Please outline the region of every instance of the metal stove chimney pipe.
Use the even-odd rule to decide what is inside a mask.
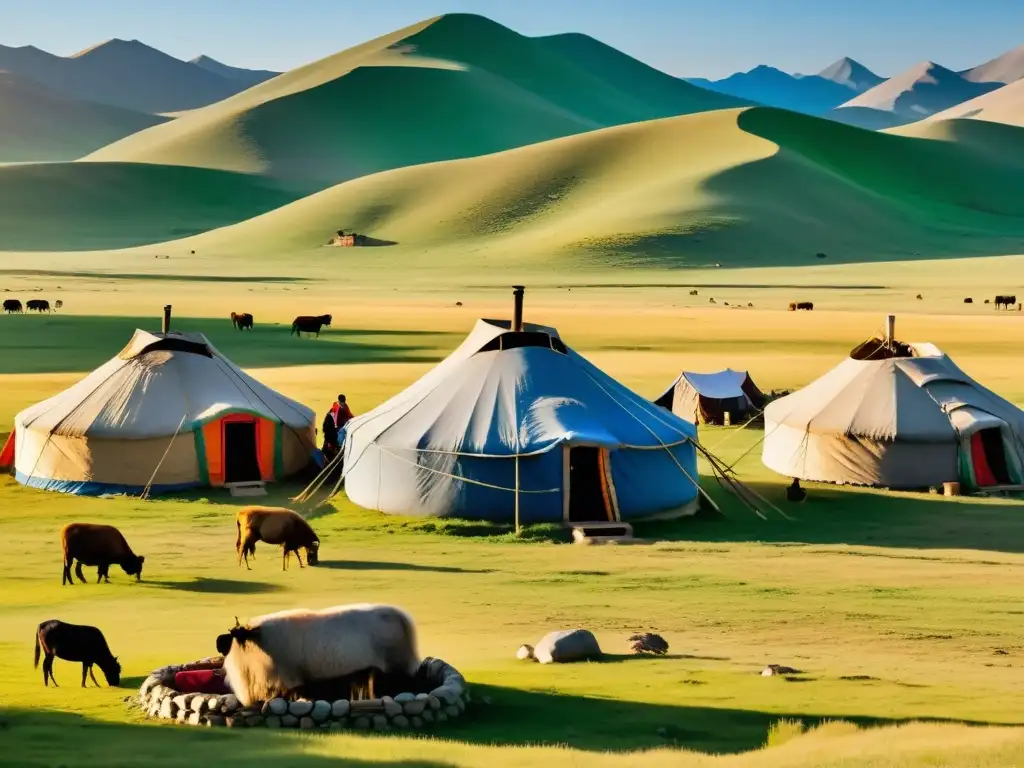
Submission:
[[[512,330],[520,333],[523,329],[523,312],[524,286],[517,285],[513,286],[514,292],[514,313],[512,325]]]
[[[891,347],[893,345],[895,338],[895,326],[896,316],[893,314],[888,314],[886,320],[885,342]]]
[[[162,334],[167,334],[170,330],[170,323],[171,319],[172,305],[165,305],[163,309],[162,330]]]

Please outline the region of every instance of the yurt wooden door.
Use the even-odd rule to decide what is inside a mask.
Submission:
[[[224,435],[224,483],[252,482],[261,480],[261,474],[258,457],[257,427],[256,420],[226,420],[223,425]]]
[[[565,446],[563,450],[563,516],[565,521],[573,523],[584,522],[613,521],[617,519],[617,503],[610,475],[609,454],[608,449],[592,446]]]

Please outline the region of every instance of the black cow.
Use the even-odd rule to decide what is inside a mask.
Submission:
[[[967,298],[964,298],[963,303],[968,304],[973,304],[973,298],[969,297],[965,297]]]
[[[799,302],[795,305],[797,310],[801,310],[812,311],[814,308],[813,302]]]
[[[26,302],[27,309],[31,311],[44,312],[50,312],[51,308],[49,302],[43,299],[31,299]]]
[[[300,337],[302,332],[309,333],[315,333],[318,338],[322,326],[331,327],[332,316],[328,314],[319,316],[299,316],[294,319],[291,329],[291,333]]]
[[[1017,299],[1015,295],[997,295],[995,298],[995,305],[997,309],[1001,308],[1010,309],[1017,303]]]
[[[86,675],[90,677],[95,685],[100,686],[91,670],[94,664],[99,665],[109,685],[113,687],[120,684],[121,667],[116,657],[113,656],[101,631],[95,627],[70,624],[57,620],[48,620],[39,625],[36,633],[34,655],[34,666],[38,669],[41,651],[46,655],[43,663],[44,687],[51,679],[58,686],[52,672],[54,658],[82,663],[82,688],[86,687]]]
[[[3,308],[4,312],[9,314],[14,313],[20,313],[24,310],[21,301],[16,299],[6,299],[3,303]]]

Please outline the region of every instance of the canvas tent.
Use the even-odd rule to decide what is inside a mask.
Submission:
[[[315,439],[313,411],[254,380],[217,351],[202,334],[157,334],[137,330],[128,345],[116,356],[70,388],[19,413],[15,419],[13,461],[17,481],[34,487],[85,495],[115,492],[138,493],[150,485],[153,493],[206,485],[219,486],[232,482],[277,480],[303,469],[310,461]]]
[[[764,465],[783,475],[808,480],[916,490],[956,480],[968,488],[1021,483],[1024,476],[1024,412],[967,376],[951,359],[932,344],[890,344],[890,353],[882,353],[884,341],[876,339],[855,349],[851,356],[807,387],[771,403],[765,411]]]
[[[688,514],[697,509],[695,426],[659,408],[608,376],[564,344],[555,329],[536,325],[519,326],[507,321],[480,320],[464,342],[444,361],[402,393],[347,425],[343,450],[346,494],[356,504],[389,513],[509,521],[518,518],[522,523],[617,521]]]
[[[665,392],[653,402],[693,423],[723,424],[727,412],[732,423],[753,417],[763,408],[765,398],[746,371],[724,370],[713,373],[698,373],[683,371]]]

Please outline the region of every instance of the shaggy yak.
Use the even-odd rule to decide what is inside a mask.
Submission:
[[[299,552],[299,548],[306,548],[308,565],[315,566],[318,562],[319,539],[307,521],[294,511],[284,508],[256,506],[242,507],[236,515],[236,526],[237,530],[236,549],[240,566],[244,557],[246,566],[251,570],[249,563],[249,555],[255,556],[255,544],[260,541],[275,545],[282,544],[283,554],[282,570],[287,570],[290,554],[294,552],[300,567],[304,567]]]
[[[94,664],[100,665],[109,686],[116,686],[120,684],[121,667],[116,657],[113,656],[101,631],[95,627],[70,624],[55,620],[49,620],[40,624],[36,633],[34,653],[34,667],[39,667],[41,651],[46,654],[43,663],[44,686],[51,680],[58,687],[52,671],[54,658],[82,663],[82,687],[86,687],[86,675],[90,677],[95,685],[100,686],[91,670]]]
[[[290,335],[295,335],[301,337],[301,333],[315,333],[318,338],[322,327],[331,327],[332,316],[328,314],[319,316],[300,316],[295,318],[292,325]]]
[[[247,329],[251,331],[253,327],[254,321],[253,315],[250,313],[239,313],[231,312],[230,317],[234,327],[238,330],[242,330]]]
[[[364,671],[369,677],[370,698],[373,698],[373,681],[375,674],[415,676],[421,661],[417,651],[415,627],[411,617],[399,608],[387,605],[356,604],[329,608],[319,611],[289,610],[254,618],[246,626],[236,626],[228,632],[231,642],[223,664],[229,686],[244,706],[278,697],[293,698],[319,681],[339,679]],[[218,647],[223,649],[225,638],[224,634],[218,638]]]
[[[62,528],[61,539],[64,562],[62,581],[63,585],[74,583],[71,573],[72,564],[77,560],[75,574],[81,582],[86,583],[82,570],[83,565],[98,566],[97,583],[102,580],[109,582],[109,569],[111,564],[118,564],[127,575],[136,577],[137,581],[141,580],[142,569],[145,558],[134,553],[121,533],[114,526],[83,523],[71,523]]]

